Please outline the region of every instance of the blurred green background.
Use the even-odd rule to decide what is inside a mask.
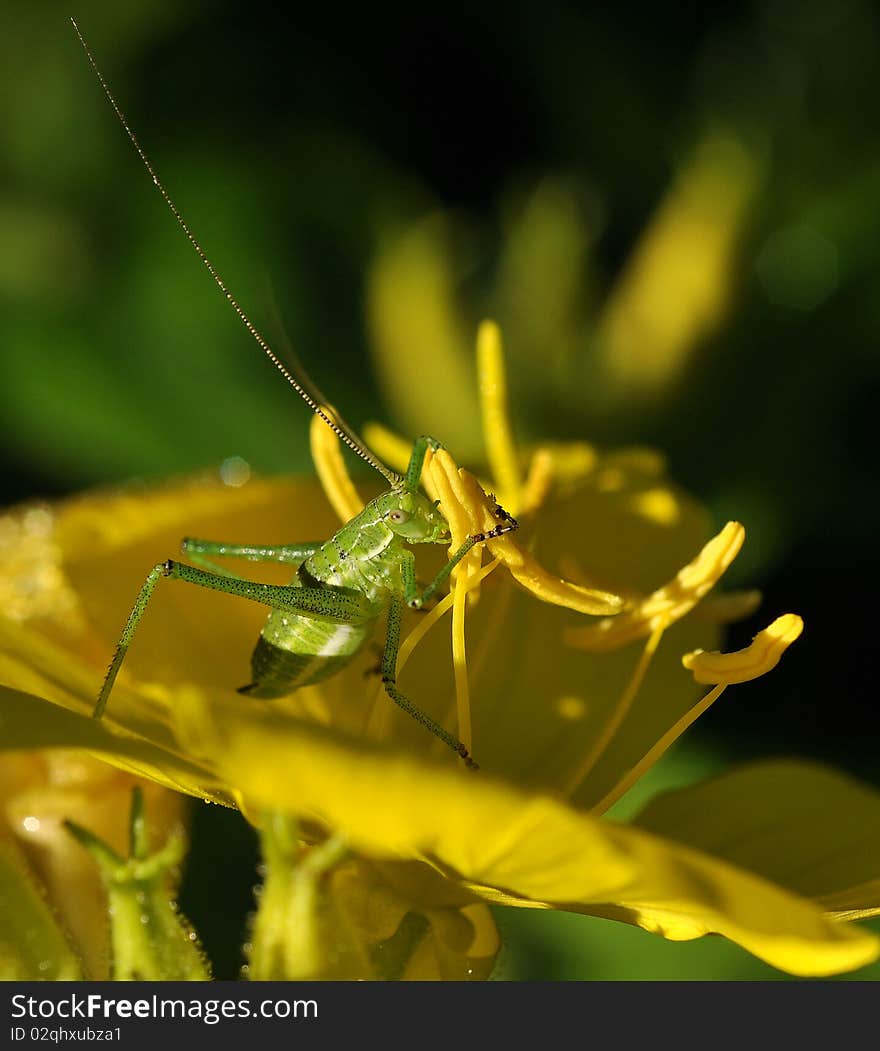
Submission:
[[[874,475],[880,293],[880,16],[868,0],[761,0],[693,9],[633,3],[592,6],[545,0],[517,4],[321,6],[85,0],[71,6],[4,1],[0,15],[0,460],[4,504],[134,477],[150,479],[218,466],[232,455],[268,472],[307,470],[307,414],[245,336],[155,194],[97,86],[66,19],[75,14],[120,102],[173,196],[229,284],[271,340],[286,336],[316,381],[355,424],[378,418],[404,431],[436,430],[463,459],[479,454],[460,407],[448,421],[431,375],[440,374],[461,403],[471,397],[470,342],[480,317],[495,315],[505,327],[518,436],[649,444],[667,452],[673,476],[707,501],[717,522],[739,517],[749,535],[730,582],[764,589],[764,611],[730,631],[730,646],[741,646],[771,617],[788,609],[802,613],[808,628],[780,671],[724,698],[640,792],[697,778],[732,760],[782,753],[814,756],[877,782],[878,708],[865,657],[874,649],[864,608],[875,584],[878,501]],[[719,939],[678,946],[598,920],[505,910],[498,917],[508,941],[498,974],[507,978],[750,978],[779,976]],[[231,817],[212,810],[200,818],[184,904],[228,977],[238,962],[219,948],[248,907],[254,860],[248,832]],[[236,843],[224,900],[207,899],[206,887]]]

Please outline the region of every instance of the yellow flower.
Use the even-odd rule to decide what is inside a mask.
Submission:
[[[86,826],[117,852],[125,849],[129,824],[124,801],[137,779],[82,752],[52,750],[36,752],[4,751],[0,757],[0,846],[12,867],[3,875],[6,893],[17,879],[34,885],[43,908],[49,947],[18,974],[20,941],[0,953],[0,976],[7,978],[83,976],[94,980],[107,979],[110,965],[110,926],[107,919],[108,898],[95,861],[64,827],[66,819]],[[54,535],[54,514],[47,506],[34,506],[0,520],[0,607],[7,622],[30,625],[44,637],[61,640],[76,651],[98,657],[102,652],[101,640],[89,627],[78,598],[62,565],[62,550]],[[149,841],[161,843],[181,827],[183,807],[180,795],[146,782]],[[16,674],[0,652],[0,681]],[[63,961],[63,973],[53,975],[58,961]]]
[[[73,597],[74,615],[54,624],[44,613],[0,621],[3,738],[4,750],[78,748],[181,792],[240,808],[264,829],[273,924],[256,919],[253,977],[482,977],[489,973],[499,943],[486,903],[563,909],[620,919],[677,940],[719,932],[777,967],[808,976],[844,972],[876,958],[880,947],[872,934],[834,921],[878,911],[880,797],[847,779],[809,764],[763,763],[658,799],[629,827],[599,816],[725,686],[766,670],[799,623],[785,618],[741,655],[695,654],[716,641],[718,620],[754,605],[753,594],[714,601],[709,591],[742,543],[742,527],[732,523],[711,540],[703,510],[667,480],[657,456],[639,449],[604,455],[585,445],[535,448],[526,462],[515,449],[506,420],[500,339],[491,324],[480,333],[480,387],[490,462],[504,508],[522,519],[521,530],[475,549],[457,570],[453,592],[413,625],[419,645],[404,645],[399,666],[402,686],[430,716],[470,738],[483,770],[469,773],[424,730],[396,710],[369,677],[370,653],[326,682],[270,704],[236,695],[266,611],[245,602],[168,582],[157,590],[101,723],[89,718],[106,660],[146,569],[175,551],[182,534],[249,543],[329,538],[337,526],[318,486],[311,481],[251,481],[233,489],[208,479],[74,499],[46,512],[57,571],[46,586]],[[436,454],[425,472],[458,539],[497,518],[493,499],[445,453]],[[348,515],[358,499],[326,432],[312,432],[321,475],[337,508]],[[696,704],[681,659],[716,685]],[[452,607],[453,658],[438,624]],[[393,459],[393,439],[376,431],[385,455]],[[609,623],[576,611],[587,603]]]

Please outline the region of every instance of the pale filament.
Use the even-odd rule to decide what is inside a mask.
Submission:
[[[630,710],[667,626],[667,620],[661,620],[647,639],[641,655],[626,686],[612,710],[611,714],[597,739],[583,760],[572,774],[564,787],[565,794],[572,796],[586,779],[610,744]]]
[[[656,743],[604,797],[591,808],[591,813],[602,815],[627,792],[649,770],[655,765],[675,742],[722,694],[727,684],[723,683],[717,685],[671,727]]]

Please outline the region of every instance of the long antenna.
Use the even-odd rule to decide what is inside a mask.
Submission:
[[[401,478],[384,465],[339,425],[329,412],[308,393],[270,346],[248,317],[219,274],[185,221],[158,176],[110,90],[75,20],[72,16],[70,20],[88,60],[117,116],[157,189],[190,243],[211,275],[214,281],[245,327],[283,377],[311,408],[337,435],[346,445],[387,479],[392,486],[400,485]]]

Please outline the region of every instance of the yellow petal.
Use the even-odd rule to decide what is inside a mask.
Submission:
[[[480,448],[479,411],[473,384],[472,336],[456,301],[455,276],[448,225],[442,216],[434,216],[403,230],[386,235],[374,260],[367,287],[367,317],[378,381],[395,417],[404,430],[412,434],[432,433],[440,440],[472,455]]]
[[[53,748],[79,748],[90,752],[120,768],[169,788],[213,802],[230,803],[215,775],[207,768],[153,742],[128,733],[113,731],[108,720],[96,721],[84,712],[71,711],[60,704],[0,685],[0,699],[2,707],[0,750],[23,750]]]
[[[370,952],[373,978],[415,980],[469,980],[488,977],[500,946],[497,930],[488,908],[481,904],[456,907],[424,906],[396,889],[381,877],[392,865],[379,866],[354,859],[334,876],[337,909],[348,917],[350,928],[360,933]]]
[[[729,522],[715,537],[706,544],[696,558],[679,572],[674,579],[634,606],[613,619],[604,619],[594,624],[568,630],[565,635],[566,642],[574,646],[593,651],[614,649],[648,635],[660,624],[670,625],[688,613],[715,584],[739,552],[745,536],[745,530],[739,522]]]
[[[216,748],[227,774],[257,806],[302,814],[343,832],[356,851],[381,858],[423,857],[486,900],[612,915],[675,939],[719,932],[777,967],[807,975],[831,974],[861,966],[880,955],[880,942],[869,933],[831,922],[810,902],[732,865],[635,829],[597,821],[552,798],[527,794],[488,777],[373,749],[312,727],[290,725],[265,707],[248,719],[231,705],[215,710]]]
[[[576,339],[582,330],[589,292],[585,295],[585,275],[592,276],[591,243],[598,232],[599,210],[586,204],[582,179],[556,176],[544,176],[527,194],[517,200],[512,194],[502,213],[506,235],[502,241],[494,297],[514,341],[512,360],[524,390],[531,390],[535,382],[548,384],[563,374],[562,368],[578,350]]]
[[[682,664],[693,673],[696,682],[704,684],[732,684],[746,682],[765,674],[776,666],[787,648],[799,637],[803,629],[803,620],[797,614],[784,614],[756,635],[748,647],[732,653],[708,652],[697,650],[682,656]]]
[[[240,488],[230,488],[208,480],[183,481],[151,489],[92,494],[62,504],[58,512],[57,541],[63,552],[65,570],[102,645],[89,651],[98,687],[136,595],[152,565],[178,554],[183,536],[236,543],[261,544],[327,540],[338,528],[338,521],[316,479],[272,482],[253,479]],[[146,682],[171,684],[190,681],[206,686],[233,690],[247,681],[250,655],[268,611],[262,606],[173,581],[162,581],[155,592],[123,666],[123,673]],[[235,561],[224,564],[246,577],[273,583],[289,583],[291,567]]]
[[[830,768],[798,760],[772,760],[748,764],[703,783],[665,793],[651,801],[635,820],[637,826],[724,859],[809,899],[839,919],[880,913],[880,795],[876,790]]]
[[[609,395],[620,397],[658,393],[679,375],[690,355],[726,313],[733,281],[735,248],[759,177],[758,159],[736,140],[715,135],[704,140],[685,165],[639,243],[622,276],[609,297],[599,324],[599,342],[611,382]]]

